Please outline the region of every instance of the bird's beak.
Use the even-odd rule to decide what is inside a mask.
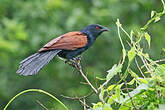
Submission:
[[[106,27],[104,27],[100,30],[103,31],[108,31],[110,30]]]

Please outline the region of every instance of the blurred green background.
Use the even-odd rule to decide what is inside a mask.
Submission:
[[[0,0],[0,109],[4,107],[11,98],[21,91],[30,88],[37,88],[45,90],[51,93],[57,97],[72,110],[78,110],[83,109],[79,102],[66,99],[60,96],[61,94],[71,96],[77,95],[82,96],[87,94],[92,90],[87,86],[79,83],[85,80],[71,67],[67,65],[56,57],[53,61],[45,67],[35,76],[19,76],[16,72],[17,69],[21,60],[34,53],[46,43],[53,38],[70,31],[80,30],[90,24],[94,24],[98,23],[107,27],[112,31],[102,34],[91,48],[83,54],[82,64],[90,80],[94,85],[94,76],[105,78],[106,71],[112,67],[112,65],[119,61],[121,54],[121,46],[117,35],[115,22],[118,17],[124,28],[128,31],[132,29],[137,30],[145,24],[150,17],[151,10],[162,11],[160,0]],[[62,110],[61,105],[47,96],[37,93],[27,93],[15,100],[9,107],[10,110],[39,110],[42,108],[35,102],[38,100],[49,108],[58,108],[58,110]],[[160,54],[162,48],[165,47],[165,17],[163,17],[161,21],[149,27],[149,33],[152,37],[150,53],[152,58],[156,60],[165,57]],[[87,103],[89,104],[97,102],[97,97],[94,95],[88,98]]]

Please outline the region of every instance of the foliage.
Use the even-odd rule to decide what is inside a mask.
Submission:
[[[162,85],[159,89],[157,81],[161,81],[163,76],[162,71],[163,71],[163,62],[159,63],[157,59],[161,59],[165,57],[165,46],[164,27],[165,23],[162,14],[157,12],[161,11],[160,2],[159,0],[0,0],[0,109],[4,108],[8,101],[20,91],[22,91],[33,88],[46,90],[54,95],[70,109],[75,110],[84,109],[78,101],[71,101],[72,99],[66,99],[60,95],[62,94],[70,97],[77,96],[75,99],[79,100],[78,96],[80,97],[88,94],[91,90],[88,85],[84,85],[82,76],[71,67],[67,65],[62,61],[56,58],[35,76],[26,77],[17,75],[16,72],[19,62],[28,56],[34,53],[46,43],[53,38],[70,31],[77,31],[90,24],[96,23],[104,25],[110,28],[111,32],[102,34],[98,39],[92,48],[83,54],[82,66],[89,79],[95,88],[99,85],[101,85],[99,91],[102,89],[101,93],[97,96],[93,94],[86,98],[86,104],[90,106],[93,104],[93,108],[104,105],[104,108],[123,107],[119,103],[114,101],[112,104],[107,103],[106,96],[108,97],[106,89],[117,99],[123,100],[118,96],[125,96],[122,94],[126,93],[124,79],[126,79],[126,82],[129,88],[137,89],[133,92],[129,90],[133,96],[137,98],[136,95],[140,97],[138,89],[146,90],[148,91],[147,87],[152,88],[147,86],[148,84],[153,85],[153,87],[158,86],[157,90],[162,89]],[[24,108],[24,110],[40,110],[41,106],[35,102],[38,100],[49,109],[55,108],[56,109],[62,110],[61,104],[42,94],[36,93],[28,93],[14,100],[11,104],[8,109],[16,109]],[[142,52],[137,54],[136,46],[131,48],[129,48],[125,41],[130,39],[122,32],[119,33],[122,39],[124,48],[121,46],[117,36],[116,26],[115,22],[117,18],[120,18],[120,22],[124,22],[124,28],[129,32],[132,39],[135,43],[139,39],[140,46],[144,48]],[[139,54],[145,55],[149,60],[153,60],[162,65],[158,66],[148,62],[152,66],[150,67],[154,74],[155,80],[150,79],[151,77],[149,73],[145,68],[137,55]],[[157,21],[152,26],[146,25],[144,30],[139,28],[150,18],[149,12],[152,10],[151,15],[152,19],[149,23]],[[155,90],[151,89],[152,93],[151,95],[150,92],[145,93],[148,98],[150,94],[152,102],[161,100],[156,98],[152,100],[155,95],[156,97]],[[146,79],[144,77],[135,65],[136,59],[141,67]],[[117,64],[121,54],[120,55],[122,49],[123,56],[122,60]],[[109,75],[104,71],[113,67],[113,71],[108,71]],[[152,107],[159,104],[149,104]],[[132,106],[128,97],[128,102],[132,108]],[[140,106],[140,102],[133,102]],[[163,103],[159,105],[163,108]],[[117,27],[121,30],[121,26]],[[150,45],[150,49],[148,48],[148,44]],[[128,66],[128,71],[125,71]],[[142,35],[144,37],[138,37]],[[122,80],[120,81],[120,76]],[[81,100],[83,101],[83,96]]]
[[[108,72],[106,79],[106,84],[100,85],[102,89],[101,90],[99,97],[101,97],[102,101],[103,102],[97,102],[99,103],[93,105],[93,109],[96,110],[110,110],[114,109],[127,110],[131,109],[140,110],[144,109],[151,110],[161,109],[161,106],[165,106],[165,64],[159,64],[151,59],[149,54],[143,51],[144,49],[141,45],[144,36],[147,41],[148,45],[150,48],[151,37],[147,32],[146,30],[151,22],[152,21],[156,22],[161,19],[160,18],[161,16],[165,14],[165,5],[163,1],[162,2],[164,7],[163,11],[159,13],[155,11],[153,12],[156,14],[155,17],[152,10],[151,15],[151,20],[149,20],[147,24],[137,32],[134,32],[134,30],[131,30],[130,34],[125,31],[119,21],[118,19],[116,23],[116,24],[118,28],[118,34],[124,51],[123,52],[123,58],[121,63],[120,61],[118,65],[115,64]],[[130,46],[130,50],[125,53],[125,47],[121,38],[120,31],[121,30],[126,34],[129,39],[128,45]],[[116,84],[108,85],[107,87],[107,82],[109,82],[112,77],[117,74],[121,77],[120,81]],[[140,66],[139,70],[140,74],[133,71],[130,66],[134,63],[135,60],[138,67]],[[122,68],[126,61],[125,59],[126,55],[128,57],[128,61],[127,66],[125,70]],[[139,57],[143,63],[143,65],[139,65],[140,59],[137,63],[136,58]],[[130,81],[126,80],[127,77],[132,77]]]

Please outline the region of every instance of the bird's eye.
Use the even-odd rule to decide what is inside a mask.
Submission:
[[[96,25],[96,29],[99,29],[98,25],[97,27]]]

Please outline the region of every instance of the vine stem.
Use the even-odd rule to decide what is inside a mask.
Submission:
[[[125,79],[124,80],[124,84],[125,84],[128,95],[130,98],[132,104],[135,110],[137,110],[137,109],[132,97],[129,92],[128,87],[128,86]]]
[[[157,18],[155,17],[160,17],[164,15],[165,15],[165,5],[164,0],[161,0],[161,1],[163,5],[163,11],[158,13],[145,24],[141,29],[143,31],[145,31],[152,22],[155,22],[153,21]]]
[[[27,89],[29,90],[25,90],[19,93],[12,98],[7,104],[4,108],[3,110],[7,110],[8,106],[12,103],[11,102],[15,101],[13,100],[15,99],[19,96],[25,93],[30,92],[38,92],[42,93],[51,97],[61,104],[65,109],[65,110],[69,110],[61,101],[51,94],[43,90],[39,89]]]
[[[119,20],[118,18],[116,23],[117,27],[118,32],[117,30],[118,33],[118,36],[121,43],[123,50],[122,48],[123,56],[122,63],[120,64],[123,64],[125,60],[126,55],[126,51],[121,37],[120,32],[121,25]]]

